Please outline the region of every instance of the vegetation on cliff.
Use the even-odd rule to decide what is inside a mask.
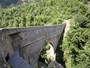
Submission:
[[[37,25],[35,26],[42,25],[46,25],[50,24],[48,25],[58,24],[62,23],[65,19],[66,20],[70,19],[71,21],[71,27],[63,41],[62,48],[62,49],[64,52],[64,58],[63,58],[66,64],[66,67],[69,68],[90,68],[90,8],[88,7],[87,6],[87,2],[90,0],[36,0],[36,2],[26,3],[27,4],[22,4],[15,6],[10,6],[6,8],[1,6],[0,7],[0,27],[21,27],[32,26]]]

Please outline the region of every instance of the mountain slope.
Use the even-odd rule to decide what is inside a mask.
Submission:
[[[15,6],[5,8],[1,7],[0,12],[0,27],[21,27],[32,26],[37,25],[35,26],[42,25],[48,25],[59,24],[63,22],[65,20],[70,20],[70,30],[69,30],[64,38],[62,45],[62,49],[64,53],[64,60],[66,64],[66,67],[69,68],[90,68],[90,37],[90,8],[86,6],[86,5],[88,1],[89,0],[36,0],[36,2],[29,3],[17,5]]]

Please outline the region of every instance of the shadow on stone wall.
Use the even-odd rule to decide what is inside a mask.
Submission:
[[[64,68],[66,68],[65,63],[63,59],[63,55],[64,57],[63,52],[61,46],[63,41],[64,31],[66,30],[63,30],[63,33],[62,33],[58,42],[58,44],[55,52],[56,54],[56,61],[61,64]]]

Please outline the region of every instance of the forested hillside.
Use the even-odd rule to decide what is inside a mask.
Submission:
[[[34,2],[32,2],[18,5],[14,6],[4,7],[0,6],[0,27],[24,27],[29,26],[48,25],[58,24],[62,23],[65,20],[70,20],[71,27],[69,31],[68,32],[66,37],[64,37],[62,45],[62,51],[64,51],[64,56],[63,60],[65,61],[66,67],[67,68],[90,68],[90,7],[87,6],[87,2],[90,0],[37,0]]]

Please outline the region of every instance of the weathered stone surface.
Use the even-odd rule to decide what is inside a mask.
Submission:
[[[48,68],[65,68],[63,66],[55,61],[52,61],[48,66]]]
[[[27,64],[27,60],[26,62],[21,56],[20,58],[19,50],[15,50],[8,62],[10,65],[11,66],[13,67],[11,68],[33,68],[28,62]]]
[[[58,44],[60,37],[63,32],[65,28],[65,24],[59,24],[61,25],[49,26],[37,26],[33,27],[21,28],[4,28],[0,29],[0,55],[1,53],[0,57],[2,57],[5,61],[6,56],[9,55],[9,58],[17,48],[19,48],[20,54],[22,58],[26,60],[26,61],[34,66],[34,68],[37,68],[38,66],[39,55],[46,42],[48,42],[52,43],[54,49],[55,51]],[[0,66],[2,66],[1,64]]]

